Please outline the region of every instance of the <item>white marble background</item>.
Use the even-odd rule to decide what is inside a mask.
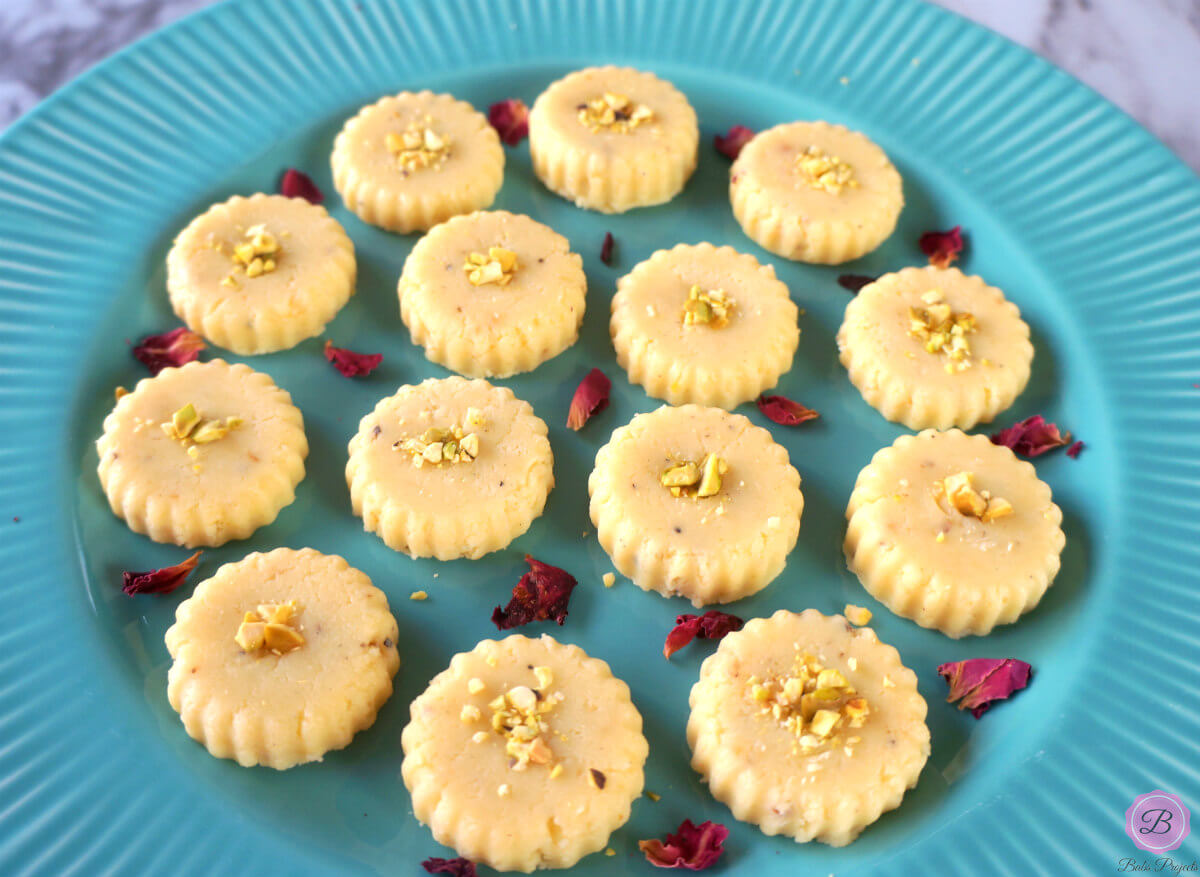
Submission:
[[[983,24],[1036,51],[1096,89],[1151,130],[1192,167],[1200,172],[1200,20],[1200,0],[935,0],[940,5]],[[0,0],[0,130],[66,81],[133,40],[212,1],[208,0]]]

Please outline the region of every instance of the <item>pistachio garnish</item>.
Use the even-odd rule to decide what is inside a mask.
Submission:
[[[488,705],[492,712],[491,725],[493,731],[505,739],[505,750],[510,759],[510,767],[514,770],[526,770],[530,764],[547,765],[554,761],[554,754],[547,741],[550,732],[547,717],[564,698],[561,692],[547,694],[546,689],[553,679],[553,673],[547,667],[539,667],[534,670],[539,686],[536,690],[524,685],[515,686],[492,700]],[[465,706],[461,717],[468,722]]]
[[[437,466],[447,464],[472,462],[480,453],[480,440],[478,434],[466,432],[462,426],[457,425],[447,428],[430,427],[421,436],[399,440],[393,443],[393,449],[410,454],[414,466],[420,468],[427,464]],[[478,415],[477,409],[468,409],[466,420],[470,423],[473,410]],[[482,421],[479,416],[475,419]]]
[[[423,169],[436,169],[442,165],[450,155],[450,144],[449,139],[436,133],[430,125],[432,121],[431,117],[426,117],[424,126],[413,122],[402,132],[391,132],[386,135],[385,144],[388,150],[396,160],[404,176]]]
[[[188,447],[190,456],[196,456],[192,451],[192,445],[210,443],[223,438],[231,431],[243,425],[244,421],[239,417],[233,416],[220,420],[205,420],[193,403],[188,403],[174,412],[170,421],[161,424],[162,431],[171,438],[181,442]]]
[[[1014,509],[1010,502],[1002,498],[994,496],[987,490],[977,491],[973,485],[973,473],[966,471],[960,471],[934,483],[933,487],[935,498],[939,503],[944,497],[954,510],[963,515],[977,518],[985,523],[1013,514]]]
[[[626,95],[606,92],[601,96],[576,106],[578,122],[595,134],[601,131],[624,134],[652,121],[655,117],[654,112],[646,105],[634,102]]]
[[[971,367],[971,348],[967,336],[977,331],[975,318],[969,313],[955,313],[946,302],[940,290],[930,290],[922,295],[922,301],[928,306],[924,308],[909,308],[910,327],[908,334],[923,341],[925,351],[934,354],[945,354],[948,358],[945,368],[948,373],[956,373]]]
[[[728,470],[728,464],[723,458],[710,453],[699,463],[686,460],[668,467],[660,474],[660,484],[669,489],[674,496],[692,496],[700,498],[711,497],[720,492],[722,484],[722,477]]]
[[[685,326],[704,325],[714,329],[723,328],[729,324],[729,319],[734,307],[733,301],[723,289],[705,291],[698,285],[692,285],[684,305],[682,320]]]
[[[221,281],[222,285],[238,289],[237,272],[242,271],[247,279],[252,279],[276,271],[277,259],[281,254],[281,247],[276,237],[266,230],[265,224],[259,223],[245,230],[242,241],[234,245],[230,259],[234,265],[234,270]]]
[[[836,195],[841,193],[844,188],[856,188],[860,185],[855,176],[853,168],[839,157],[831,155],[815,145],[811,145],[796,155],[795,166],[802,179],[811,187]]]
[[[791,673],[766,679],[752,676],[746,682],[752,700],[761,705],[761,712],[780,722],[796,739],[795,752],[807,754],[827,745],[833,746],[840,730],[861,727],[870,714],[869,704],[853,687],[839,670],[825,667],[811,654],[797,654]],[[850,738],[846,743],[856,742],[857,738]],[[851,752],[850,746],[846,746],[847,755]]]
[[[496,246],[489,248],[487,254],[473,252],[469,254],[463,268],[471,285],[478,286],[493,283],[505,287],[513,278],[518,267],[516,252]]]
[[[267,652],[281,655],[303,646],[306,641],[300,630],[298,615],[301,609],[294,600],[282,604],[259,604],[255,610],[246,612],[235,636],[235,640],[244,653],[255,653],[260,657]]]

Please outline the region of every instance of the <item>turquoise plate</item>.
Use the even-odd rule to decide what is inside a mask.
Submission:
[[[1125,834],[1124,813],[1137,794],[1163,788],[1200,807],[1200,654],[1196,632],[1200,616],[1200,181],[1145,132],[1068,76],[974,25],[912,0],[832,2],[442,0],[431,2],[242,0],[211,8],[120,53],[44,103],[0,139],[0,767],[0,874],[416,874],[427,855],[448,855],[414,819],[400,776],[399,738],[411,700],[452,655],[497,632],[488,618],[522,572],[525,551],[571,570],[580,580],[565,627],[533,627],[581,645],[630,683],[652,746],[646,782],[663,800],[641,799],[611,842],[617,856],[585,859],[578,874],[649,874],[635,841],[671,830],[685,817],[731,824],[727,853],[713,874],[1101,873],[1140,853]],[[164,296],[164,254],[174,234],[198,211],[233,194],[273,190],[284,167],[305,168],[332,197],[328,158],[335,131],[361,104],[405,88],[449,91],[481,108],[512,95],[530,103],[547,83],[575,67],[608,62],[636,64],[673,80],[697,107],[703,136],[697,173],[671,204],[612,218],[579,210],[544,190],[532,176],[527,144],[511,149],[498,207],[529,214],[566,234],[585,260],[591,299],[579,344],[529,375],[505,381],[549,423],[558,480],[545,515],[509,548],[478,562],[414,561],[389,550],[351,515],[342,464],[358,418],[399,385],[446,373],[425,360],[400,324],[394,284],[414,238],[389,235],[332,206],[359,248],[360,291],[327,330],[335,343],[387,357],[372,377],[348,382],[323,361],[319,338],[252,362],[291,392],[304,413],[312,455],[295,503],[249,541],[205,552],[194,582],[252,550],[308,546],[343,555],[387,592],[400,623],[403,666],[376,726],[322,763],[280,773],[215,760],[187,737],[165,698],[165,631],[182,596],[125,598],[119,573],[174,563],[187,553],[132,534],[109,512],[97,482],[94,443],[116,387],[145,376],[126,341],[177,325]],[[880,638],[897,646],[928,701],[933,753],[916,789],[849,848],[798,845],[735,822],[690,770],[684,732],[688,691],[711,644],[696,643],[667,663],[659,650],[681,602],[599,580],[612,567],[590,532],[584,478],[609,431],[658,404],[624,379],[607,338],[607,303],[618,277],[656,249],[705,240],[736,246],[774,265],[805,312],[798,359],[778,389],[823,413],[801,429],[770,428],[804,476],[805,523],[785,573],[767,590],[730,608],[745,617],[808,607],[835,613],[850,601],[871,607]],[[1036,612],[987,638],[953,641],[894,616],[869,598],[841,561],[842,511],[858,469],[902,432],[863,403],[837,362],[833,337],[848,296],[834,281],[840,271],[874,274],[921,262],[919,233],[958,224],[970,233],[964,267],[1006,290],[1032,324],[1037,353],[1031,384],[1002,422],[1041,412],[1088,443],[1078,461],[1058,452],[1036,460],[1064,511],[1068,538],[1061,575]],[[892,156],[904,177],[907,204],[893,238],[872,255],[840,269],[796,265],[765,254],[740,232],[726,202],[727,160],[711,149],[711,136],[737,122],[757,129],[795,118],[823,118],[866,131]],[[946,704],[937,664],[973,656],[1021,657],[1037,668],[1032,686],[978,721]],[[577,435],[563,426],[574,385],[595,364],[615,378],[613,404]],[[598,259],[606,230],[618,239],[616,265]],[[1200,851],[1193,837],[1174,856],[1188,862]],[[418,587],[432,594],[425,604],[406,599]]]

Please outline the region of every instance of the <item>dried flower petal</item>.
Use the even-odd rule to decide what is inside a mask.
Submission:
[[[958,702],[958,709],[970,709],[977,720],[994,702],[1008,698],[1012,693],[1026,687],[1031,677],[1031,665],[1021,660],[977,658],[943,664],[938,667],[938,673],[945,678],[949,686],[948,703]]]
[[[515,146],[528,136],[529,129],[528,118],[528,108],[522,100],[514,98],[494,103],[489,107],[488,120],[498,133],[502,141],[509,146]]]
[[[1035,415],[1019,422],[991,436],[992,442],[1009,448],[1018,454],[1030,457],[1038,456],[1055,448],[1069,444],[1071,440],[1071,432],[1061,433],[1055,423],[1049,423],[1040,415]]]
[[[938,268],[944,269],[950,266],[960,255],[965,245],[960,226],[956,226],[948,231],[943,232],[933,231],[925,233],[920,237],[918,244],[921,250],[929,259],[930,264]]]
[[[733,125],[724,136],[718,134],[714,136],[714,145],[716,150],[730,159],[735,160],[744,146],[755,136],[755,132],[750,128],[740,125]]]
[[[283,196],[291,198],[302,198],[313,204],[323,204],[324,194],[309,176],[293,168],[288,168],[284,173],[280,182],[279,191]]]
[[[198,359],[200,351],[206,348],[206,343],[199,335],[183,326],[165,333],[147,336],[132,348],[133,356],[145,365],[154,376],[167,367],[178,367]]]
[[[695,638],[719,640],[729,633],[741,629],[744,623],[742,619],[734,615],[710,609],[702,616],[691,614],[681,614],[677,616],[675,626],[667,635],[663,651],[664,657],[669,660],[672,654],[687,645]]]
[[[452,877],[477,877],[476,865],[462,857],[451,859],[432,857],[422,862],[422,866],[425,871],[432,874],[437,873],[448,874]]]
[[[506,608],[496,607],[491,618],[500,630],[511,629],[535,621],[553,620],[562,626],[568,613],[568,603],[572,592],[577,583],[576,579],[564,570],[541,562],[526,554],[525,559],[530,568],[513,588],[511,599]]]
[[[728,828],[707,820],[698,826],[685,819],[675,834],[668,834],[665,841],[653,839],[639,841],[639,847],[650,864],[663,868],[680,868],[688,870],[702,870],[714,864],[723,852],[723,845],[729,834]]]
[[[1077,459],[1079,455],[1084,449],[1086,446],[1083,441],[1076,441],[1067,449],[1066,454],[1070,459]]]
[[[123,592],[130,596],[151,593],[163,594],[172,592],[185,582],[197,564],[202,552],[197,550],[193,555],[177,565],[141,572],[123,571]]]
[[[786,426],[795,426],[819,417],[819,413],[781,395],[762,396],[758,398],[756,403],[760,411],[769,419],[775,423]]]
[[[600,253],[600,258],[603,264],[611,266],[613,263],[615,240],[611,232],[606,232],[602,245]]]
[[[611,382],[599,368],[593,368],[578,386],[570,404],[566,426],[577,431],[585,425],[590,418],[608,406],[611,389]]]
[[[333,346],[331,342],[327,340],[324,347],[324,354],[327,360],[345,377],[368,376],[382,361],[383,354],[364,354]]]
[[[837,281],[840,286],[853,293],[856,293],[866,286],[874,282],[877,278],[869,275],[849,274],[843,274],[838,277]]]

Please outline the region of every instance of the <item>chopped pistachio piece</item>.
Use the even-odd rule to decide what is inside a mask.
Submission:
[[[252,279],[275,271],[277,266],[276,259],[280,257],[282,249],[276,236],[266,230],[265,224],[257,224],[245,230],[241,241],[233,246],[230,258],[234,266],[233,273],[228,275],[221,281],[222,285],[235,289],[239,287],[235,275],[238,270],[242,271],[247,278]]]
[[[414,465],[419,469],[427,464],[439,467],[444,464],[464,463],[473,461],[479,455],[480,441],[477,434],[464,432],[463,428],[457,425],[449,428],[432,427],[424,431],[421,436],[399,440],[393,443],[393,449],[409,454]]]
[[[715,329],[725,328],[729,323],[734,306],[733,301],[723,289],[705,291],[698,285],[693,285],[690,289],[684,305],[682,319],[684,326],[703,325]]]
[[[490,283],[504,286],[511,282],[518,268],[517,254],[509,249],[495,246],[489,248],[487,254],[473,252],[469,254],[462,268],[467,274],[468,280],[474,287]]]
[[[239,417],[229,417],[224,420],[205,420],[193,403],[188,403],[173,413],[171,421],[161,424],[161,428],[167,436],[183,443],[188,453],[194,460],[196,456],[194,445],[211,443],[227,436],[229,432],[243,425],[244,421]]]
[[[829,154],[813,144],[798,154],[795,161],[797,171],[805,182],[813,188],[823,190],[831,194],[838,195],[846,188],[858,188],[859,184],[852,167],[839,157]]]
[[[389,132],[385,138],[385,146],[394,158],[403,176],[425,169],[439,169],[451,154],[449,139],[436,133],[432,127],[412,122],[403,132]]]
[[[841,672],[835,668],[824,667],[814,656],[798,654],[790,672],[763,680],[753,676],[746,681],[749,696],[761,713],[780,723],[796,740],[795,752],[809,754],[824,746],[842,745],[837,741],[838,732],[845,728],[860,728],[870,714],[869,704],[853,687]]]
[[[268,652],[281,655],[302,647],[306,641],[300,630],[298,619],[300,609],[293,600],[278,604],[260,604],[255,610],[246,612],[234,638],[244,653],[252,653],[259,657]]]
[[[628,96],[606,92],[602,95],[577,106],[577,118],[580,124],[593,133],[607,132],[625,134],[654,120],[656,115],[648,106],[632,101]]]
[[[977,491],[973,485],[973,472],[961,471],[934,483],[934,497],[938,501],[945,499],[952,509],[965,516],[974,517],[986,523],[1014,514],[1014,508],[1010,502],[1005,499],[994,496],[987,490]]]
[[[723,458],[711,453],[705,456],[701,462],[687,461],[672,465],[663,471],[660,476],[660,483],[671,491],[674,496],[691,496],[701,498],[714,496],[720,492],[722,485],[722,477],[728,470],[728,464]]]
[[[488,703],[492,711],[491,724],[494,731],[505,739],[505,749],[511,769],[519,771],[527,769],[529,765],[548,765],[554,761],[553,751],[547,741],[550,735],[547,717],[562,699],[561,693],[549,695],[546,691],[554,676],[548,667],[534,668],[539,680],[539,689],[535,691],[527,686],[515,686]],[[558,776],[552,768],[551,776]]]
[[[869,609],[852,604],[847,604],[844,609],[844,616],[850,623],[858,626],[862,626],[868,624],[873,616],[873,613]]]
[[[909,308],[909,335],[922,341],[925,351],[932,354],[943,354],[947,357],[946,368],[947,373],[956,373],[970,368],[972,351],[968,335],[977,332],[977,325],[972,313],[955,313],[939,290],[931,290],[921,295],[925,308]]]

